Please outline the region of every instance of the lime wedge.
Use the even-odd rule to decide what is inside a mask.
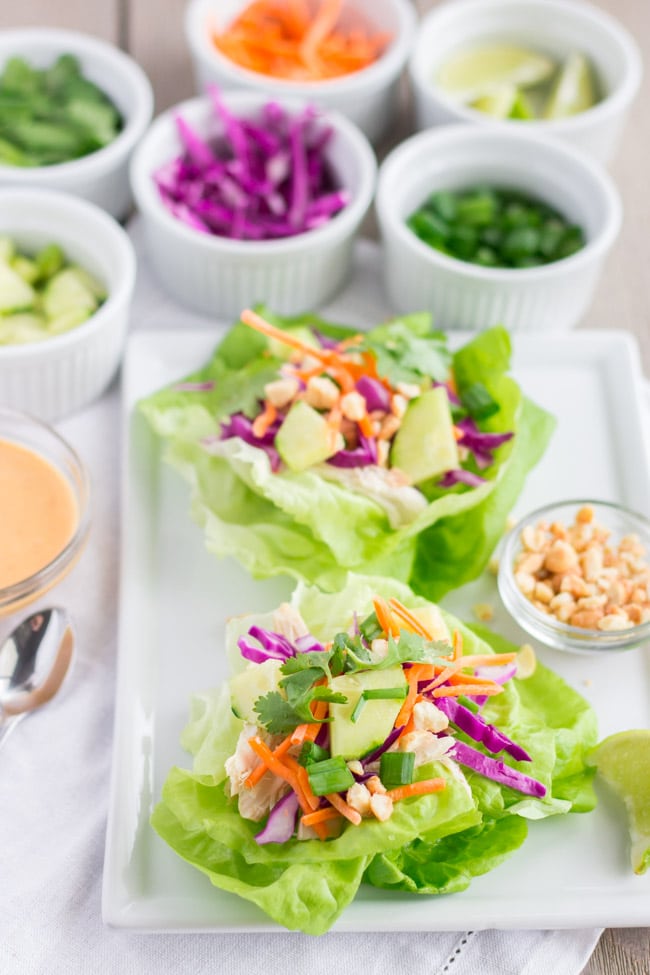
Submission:
[[[598,774],[623,801],[626,806],[631,844],[631,863],[636,874],[644,873],[650,864],[650,729],[622,731],[605,739],[590,753],[589,763],[596,766]]]
[[[566,60],[553,86],[542,116],[547,119],[558,119],[572,116],[590,108],[598,101],[596,82],[589,62],[583,54],[573,52]]]
[[[494,44],[462,51],[444,64],[438,72],[437,83],[450,94],[465,102],[470,102],[491,94],[504,86],[525,87],[539,84],[550,79],[556,70],[556,64],[551,58],[526,48],[503,44]]]
[[[470,102],[469,107],[488,115],[493,118],[502,119],[509,117],[518,98],[518,88],[514,85],[502,85],[495,88],[488,93]]]

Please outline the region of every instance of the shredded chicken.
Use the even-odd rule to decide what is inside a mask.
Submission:
[[[397,529],[411,523],[427,506],[427,500],[421,492],[410,484],[403,472],[393,469],[388,469],[375,465],[351,468],[341,468],[328,464],[320,464],[311,469],[325,479],[333,481],[376,502],[385,511],[392,529]]]

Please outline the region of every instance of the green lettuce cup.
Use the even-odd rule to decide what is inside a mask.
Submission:
[[[432,330],[429,315],[401,317],[359,335],[353,328],[328,323],[311,314],[284,321],[266,311],[267,334],[238,321],[202,368],[142,401],[139,408],[165,443],[165,459],[180,471],[191,487],[193,517],[203,526],[207,547],[218,556],[234,555],[255,578],[286,574],[331,591],[341,587],[348,571],[392,576],[433,600],[479,575],[488,561],[529,471],[542,456],[554,427],[554,418],[527,398],[510,373],[511,342],[508,332],[499,326],[481,333],[452,353],[443,334]],[[285,394],[288,381],[293,384],[294,400],[276,408],[270,399]],[[361,404],[362,417],[357,423],[347,416]],[[333,387],[336,403],[327,405]]]

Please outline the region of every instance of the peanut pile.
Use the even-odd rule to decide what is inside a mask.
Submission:
[[[624,535],[616,545],[609,541],[612,531],[595,521],[593,507],[585,505],[577,512],[574,524],[540,522],[526,527],[521,534],[522,550],[515,561],[514,578],[519,589],[539,610],[573,626],[606,631],[619,630],[650,620],[650,565],[646,559],[646,552],[638,537],[633,534]]]

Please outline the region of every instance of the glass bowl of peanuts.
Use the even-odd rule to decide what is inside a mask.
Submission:
[[[594,652],[631,649],[650,642],[650,520],[616,503],[592,500],[574,500],[552,504],[535,510],[516,524],[506,537],[499,564],[498,583],[501,600],[516,622],[537,640],[556,649],[574,652]]]

